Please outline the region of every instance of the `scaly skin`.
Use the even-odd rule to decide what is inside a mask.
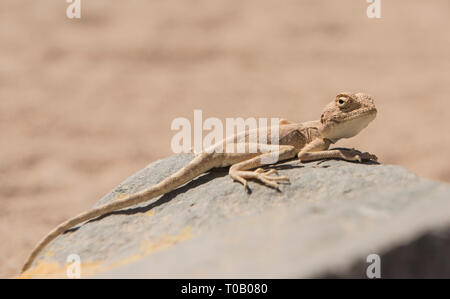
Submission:
[[[278,182],[290,180],[284,176],[274,176],[275,170],[264,171],[261,167],[268,164],[267,162],[275,152],[277,159],[272,164],[297,156],[302,162],[330,158],[335,158],[350,161],[377,160],[377,156],[367,153],[363,153],[353,149],[334,149],[328,150],[329,146],[342,138],[349,138],[355,136],[363,129],[376,117],[377,111],[371,96],[361,93],[354,94],[345,92],[337,95],[335,99],[325,107],[320,120],[301,123],[295,123],[285,120],[281,120],[279,126],[278,145],[270,144],[271,136],[274,127],[254,130],[239,133],[235,136],[228,138],[199,154],[187,165],[174,174],[154,186],[125,198],[104,205],[83,213],[62,223],[45,236],[36,246],[27,259],[23,267],[22,272],[27,270],[44,247],[61,234],[74,226],[94,218],[147,201],[171,191],[213,168],[230,166],[229,175],[232,179],[241,183],[248,189],[248,179],[255,179],[270,187],[278,189]],[[251,140],[259,140],[251,137],[260,136],[266,134],[268,142],[264,143],[251,143]],[[246,149],[244,153],[240,153],[236,150],[238,146],[242,146]],[[226,153],[227,145],[233,147],[234,151]],[[225,152],[215,151],[220,145]],[[252,145],[258,151],[250,150]],[[257,168],[254,172],[249,170]]]

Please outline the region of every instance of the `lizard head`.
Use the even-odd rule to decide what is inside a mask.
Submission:
[[[377,112],[373,98],[369,95],[362,93],[353,94],[353,93],[344,92],[338,94],[334,100],[325,107],[320,120],[322,125],[320,129],[320,133],[322,137],[332,140],[336,140],[342,138],[349,138],[358,134],[363,129],[368,126],[371,121],[375,119]]]

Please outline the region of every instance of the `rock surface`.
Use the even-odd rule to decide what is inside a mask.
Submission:
[[[171,192],[146,203],[101,217],[75,228],[54,240],[38,258],[34,266],[23,276],[32,277],[64,277],[68,266],[66,262],[69,255],[76,254],[81,258],[81,272],[83,277],[192,278],[249,278],[366,277],[368,254],[378,254],[381,258],[381,277],[450,277],[450,185],[425,180],[398,166],[374,164],[361,164],[332,160],[302,164],[290,161],[274,166],[280,174],[290,176],[291,184],[281,185],[281,193],[254,182],[250,183],[251,193],[245,193],[241,184],[231,182],[226,169],[214,170]],[[178,170],[190,161],[194,155],[182,154],[154,162],[125,181],[96,204],[106,203],[148,187]]]

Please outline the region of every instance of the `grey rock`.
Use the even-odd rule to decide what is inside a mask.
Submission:
[[[143,204],[113,213],[88,222],[57,238],[37,260],[65,265],[68,254],[79,254],[83,265],[97,265],[92,277],[181,278],[287,278],[322,277],[366,277],[368,254],[378,254],[381,258],[381,277],[450,277],[450,185],[423,179],[399,166],[375,164],[362,164],[333,160],[301,164],[294,160],[273,166],[283,175],[289,176],[292,183],[282,185],[279,192],[254,182],[250,183],[252,193],[246,193],[242,185],[232,182],[225,169],[214,170],[167,194]],[[110,202],[122,194],[131,194],[155,184],[187,164],[194,155],[182,154],[154,162],[125,181],[99,201],[97,205]]]

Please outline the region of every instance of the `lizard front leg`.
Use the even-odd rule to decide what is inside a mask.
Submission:
[[[243,184],[246,189],[248,189],[248,179],[255,179],[268,186],[273,188],[278,189],[278,182],[283,181],[289,181],[289,178],[285,176],[272,176],[272,174],[276,174],[276,170],[274,169],[264,172],[260,167],[268,164],[264,163],[264,159],[272,158],[274,154],[278,157],[273,163],[295,157],[296,153],[294,146],[286,145],[263,145],[265,151],[266,151],[255,157],[242,161],[231,166],[229,172],[231,178]],[[259,168],[254,171],[248,171],[249,169],[253,169],[255,168]]]
[[[331,143],[332,142],[326,139],[317,138],[303,148],[298,154],[298,158],[303,162],[331,158],[338,159],[342,159],[348,161],[355,161],[362,162],[362,160],[372,160],[377,161],[378,158],[374,155],[367,152],[361,152],[357,150],[353,149],[334,149],[328,150],[328,148]]]

